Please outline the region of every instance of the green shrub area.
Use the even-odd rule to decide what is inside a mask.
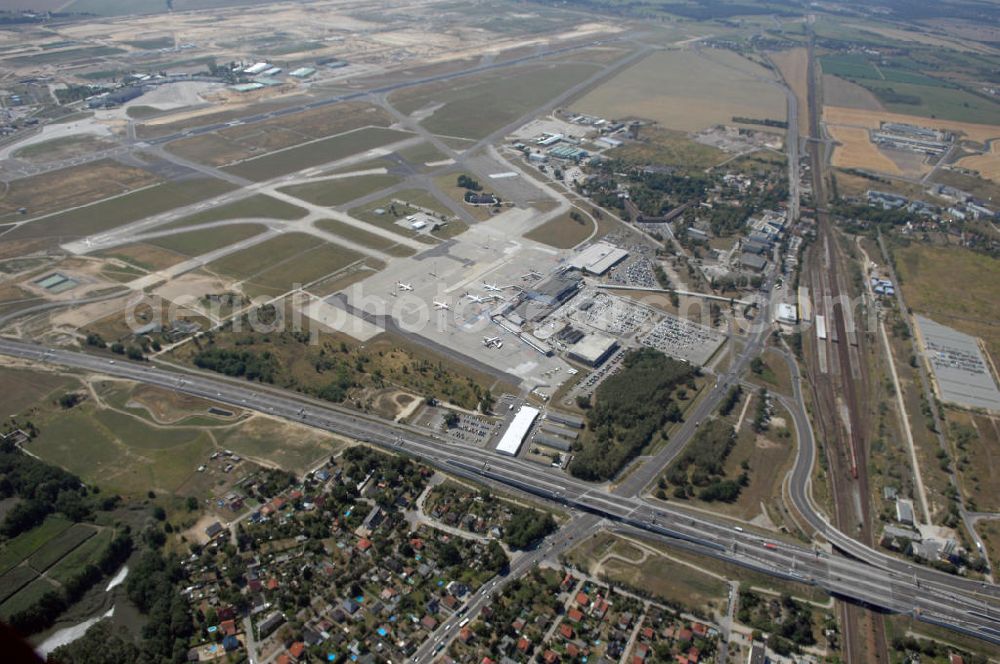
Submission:
[[[682,456],[675,461],[667,472],[665,482],[661,482],[661,489],[666,489],[666,483],[674,485],[674,497],[683,499],[695,496],[701,500],[708,502],[720,501],[733,502],[738,498],[743,486],[749,481],[745,471],[736,479],[725,478],[724,464],[736,441],[736,434],[731,423],[721,419],[714,419],[708,421],[699,428]]]
[[[693,390],[696,371],[691,365],[670,358],[656,350],[645,348],[629,353],[623,361],[622,370],[602,382],[595,392],[595,406],[587,413],[588,435],[584,436],[569,467],[570,472],[576,477],[587,480],[606,480],[612,478],[656,436],[667,423],[681,421],[681,410],[674,398],[676,389],[685,384]]]

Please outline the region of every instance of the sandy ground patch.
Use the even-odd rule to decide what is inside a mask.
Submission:
[[[68,123],[46,125],[36,134],[15,143],[0,148],[0,159],[8,159],[17,151],[28,146],[66,137],[80,135],[109,136],[113,135],[110,127],[97,121],[92,117]]]
[[[215,276],[197,274],[192,272],[180,276],[170,280],[162,286],[155,289],[153,294],[181,305],[203,309],[201,298],[207,294],[228,292],[230,289],[227,283]]]
[[[205,532],[206,528],[215,522],[219,520],[215,515],[204,515],[189,529],[183,532],[184,537],[189,541],[193,541],[201,545],[206,544],[211,540]]]
[[[841,126],[828,126],[828,130],[832,137],[840,143],[833,152],[832,163],[835,167],[846,168],[857,168],[876,171],[894,175],[901,175],[901,170],[893,161],[879,151],[869,140],[868,130],[864,128]]]
[[[141,293],[132,293],[119,298],[83,305],[72,310],[60,312],[51,317],[51,327],[66,327],[78,329],[114,314],[123,309],[132,300],[138,301],[145,296]]]
[[[1000,127],[990,125],[926,118],[918,116],[895,113],[884,111],[867,110],[837,106],[823,106],[823,121],[829,125],[842,125],[851,127],[878,128],[882,121],[909,123],[925,127],[945,129],[950,131],[961,132],[969,139],[981,142],[985,142],[993,138],[1000,138]]]
[[[1000,183],[1000,142],[992,142],[990,151],[986,153],[963,158],[957,162],[958,166],[979,172],[981,177]]]
[[[832,106],[846,107],[872,111],[883,111],[884,108],[875,95],[864,87],[840,77],[824,73],[822,81],[823,95],[824,102]]]

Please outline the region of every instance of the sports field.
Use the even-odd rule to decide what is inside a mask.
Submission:
[[[574,111],[617,119],[634,117],[652,120],[672,129],[694,131],[720,124],[731,124],[734,116],[780,120],[786,120],[786,100],[779,87],[766,81],[774,78],[770,72],[731,52],[720,49],[711,49],[704,52],[681,50],[655,52],[570,105]]]
[[[391,143],[413,137],[411,133],[377,127],[368,127],[254,158],[226,167],[225,171],[256,181],[267,180],[311,167],[329,163]]]

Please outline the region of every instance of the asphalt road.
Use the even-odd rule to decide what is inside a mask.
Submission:
[[[597,516],[615,524],[699,553],[712,556],[782,578],[818,586],[837,596],[876,608],[904,614],[1000,644],[1000,590],[994,585],[976,584],[930,569],[917,567],[865,547],[825,524],[824,531],[857,558],[833,556],[801,545],[775,540],[730,524],[721,519],[688,512],[673,505],[656,507],[639,498],[612,494],[548,468],[471,446],[447,442],[426,432],[275,389],[221,377],[165,370],[147,363],[137,363],[66,350],[50,349],[24,342],[1,339],[0,355],[102,373],[174,390],[317,427],[417,458],[449,473],[477,481],[497,484],[563,505],[572,512]]]

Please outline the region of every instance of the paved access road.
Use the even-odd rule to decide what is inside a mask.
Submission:
[[[899,613],[903,613],[1000,644],[1000,588],[985,584],[977,585],[934,570],[913,566],[868,548],[842,535],[842,543],[857,559],[828,555],[804,546],[771,539],[733,526],[721,519],[688,512],[675,506],[654,506],[639,498],[611,494],[547,468],[471,446],[446,442],[419,429],[365,415],[277,389],[211,375],[164,370],[150,364],[100,357],[77,351],[51,349],[14,340],[0,339],[0,355],[101,373],[174,390],[324,429],[413,457],[455,475],[482,482],[493,483],[561,504],[575,512],[593,515],[699,553],[709,555],[776,576],[818,586],[847,599]],[[827,524],[825,532],[837,536]]]

